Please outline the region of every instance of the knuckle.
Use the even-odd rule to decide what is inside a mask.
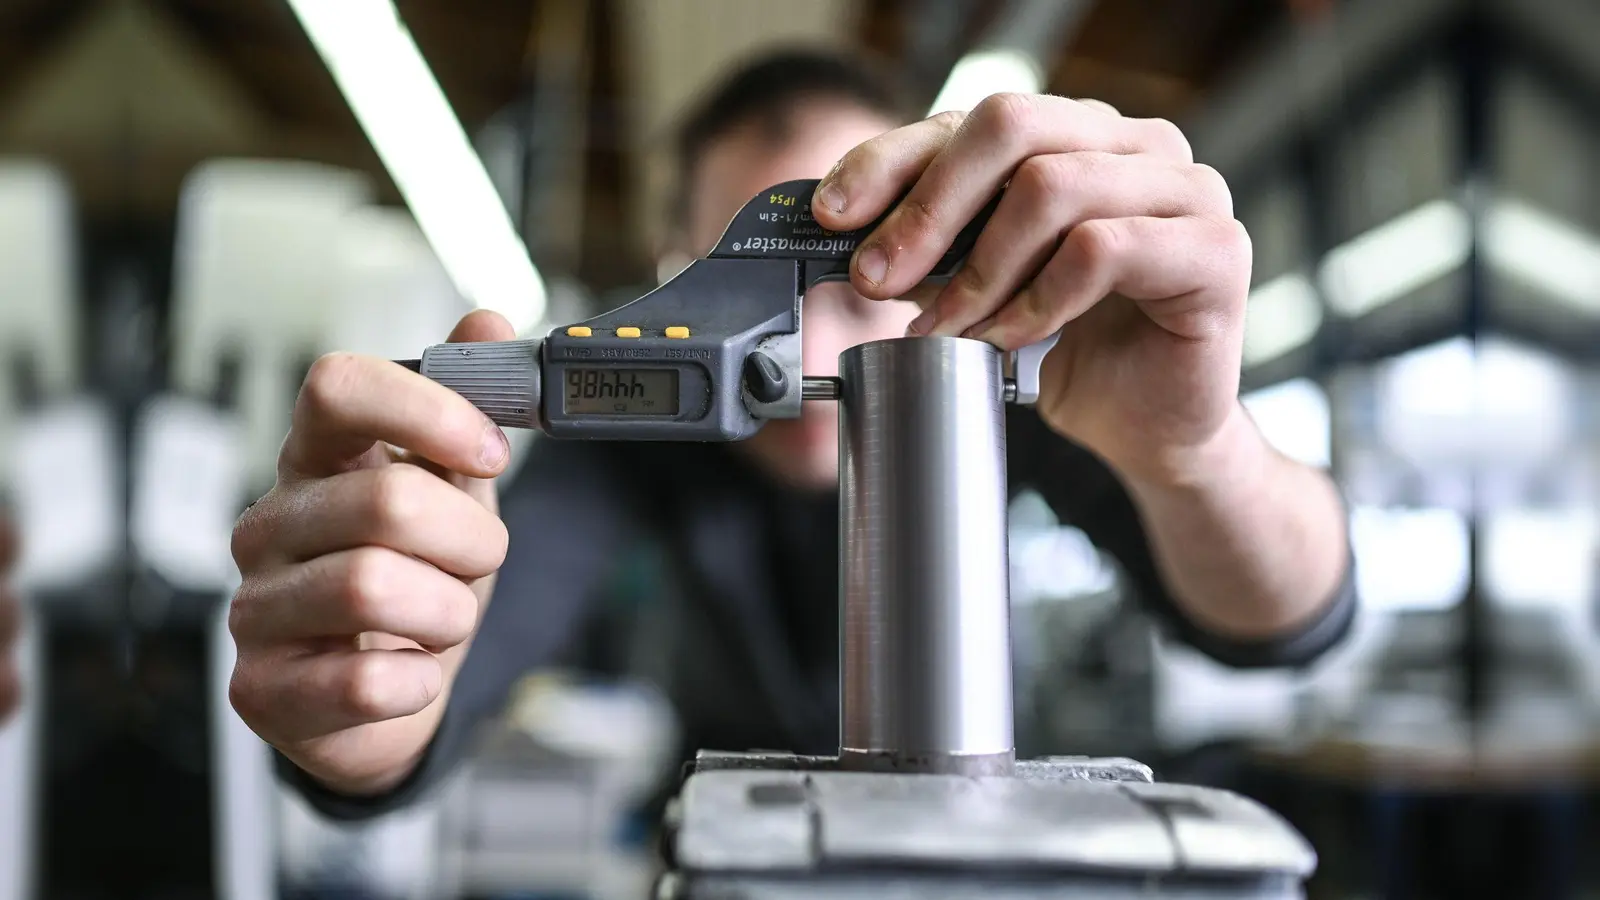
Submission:
[[[230,539],[230,553],[242,572],[248,572],[255,568],[266,554],[269,545],[268,504],[274,493],[270,492],[240,514],[236,521]]]
[[[1230,219],[1218,223],[1217,232],[1218,255],[1224,281],[1237,289],[1229,292],[1230,296],[1236,296],[1241,308],[1246,300],[1253,267],[1253,241],[1243,223],[1236,219]]]
[[[427,474],[410,465],[393,464],[375,470],[370,491],[370,516],[383,534],[393,536],[413,530],[426,512],[425,498],[418,496],[426,489],[416,476]]]
[[[962,126],[968,116],[965,112],[957,110],[949,110],[938,113],[929,120],[951,135],[955,134]]]
[[[1192,164],[1186,169],[1190,178],[1195,184],[1199,198],[1209,209],[1221,211],[1228,217],[1232,217],[1232,201],[1231,190],[1224,176],[1215,168],[1207,164]]]
[[[476,596],[466,584],[461,584],[458,589],[453,589],[445,604],[446,618],[443,636],[450,645],[459,644],[472,636],[478,625],[479,610]]]
[[[1253,254],[1253,242],[1248,230],[1240,220],[1230,218],[1219,224],[1219,242],[1231,261],[1249,261]]]
[[[1188,162],[1193,161],[1193,152],[1188,137],[1180,127],[1170,120],[1159,118],[1145,120],[1149,138],[1155,148],[1173,157]]]
[[[1026,179],[1025,186],[1053,204],[1084,193],[1095,176],[1096,171],[1104,162],[1102,155],[1091,152],[1079,152],[1066,154],[1032,157],[1019,168],[1017,175]]]
[[[1029,322],[1037,322],[1050,316],[1052,312],[1052,292],[1039,285],[1033,290],[1026,292],[1022,306],[1025,317]]]
[[[227,626],[230,634],[237,643],[243,643],[250,637],[256,600],[253,580],[247,576],[232,596],[228,609]]]
[[[505,523],[497,516],[490,514],[485,510],[491,521],[488,540],[484,545],[489,556],[490,570],[497,570],[504,562],[509,551],[509,530]]]
[[[393,583],[393,561],[390,555],[378,547],[358,548],[350,553],[337,599],[357,622],[368,621],[383,608]]]
[[[941,303],[958,307],[984,295],[988,292],[991,281],[984,271],[987,264],[984,260],[969,259],[955,275],[953,281],[953,290]]]
[[[234,668],[227,686],[227,695],[229,703],[242,720],[253,726],[262,719],[264,712],[263,694],[255,687],[255,680],[249,676],[247,660],[241,655]]]
[[[359,376],[362,361],[354,354],[346,352],[333,352],[319,357],[308,370],[301,390],[300,401],[313,416],[324,416],[337,407],[348,394]]]
[[[883,138],[879,136],[860,143],[846,153],[836,168],[836,172],[843,174],[864,174],[869,177],[877,175],[884,169],[885,151],[883,145]]]
[[[1037,156],[1025,160],[1018,168],[1012,178],[1013,187],[1021,189],[1030,196],[1037,196],[1047,199],[1057,198],[1063,193],[1068,176],[1060,162],[1053,157]]]
[[[1068,233],[1065,243],[1072,253],[1079,265],[1091,269],[1103,267],[1109,264],[1118,252],[1116,230],[1105,220],[1092,220],[1081,223]]]
[[[919,245],[936,237],[940,219],[938,209],[930,202],[923,198],[913,196],[908,198],[900,205],[894,226],[893,242]]]
[[[1036,105],[1029,95],[1011,92],[992,94],[980,102],[973,112],[972,118],[1005,142],[1010,143],[1019,140],[1029,133],[1034,126],[1037,113]]]

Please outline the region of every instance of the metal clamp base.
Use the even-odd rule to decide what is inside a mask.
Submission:
[[[667,816],[665,844],[670,869],[658,883],[657,900],[810,900],[816,898],[984,900],[1042,900],[1046,898],[1164,898],[1168,900],[1289,900],[1303,897],[1302,882],[1315,870],[1315,853],[1300,835],[1267,808],[1227,791],[1155,782],[1148,768],[1132,760],[1064,757],[1016,761],[1014,778],[845,771],[839,758],[772,753],[700,754]]]

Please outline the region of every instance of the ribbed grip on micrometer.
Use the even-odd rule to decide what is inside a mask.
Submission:
[[[535,429],[539,427],[541,394],[540,347],[542,340],[537,338],[503,342],[457,343],[435,345],[424,351],[420,363],[421,374],[459,393],[501,427]]]

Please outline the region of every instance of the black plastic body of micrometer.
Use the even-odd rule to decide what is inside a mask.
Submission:
[[[751,353],[772,354],[792,382],[794,415],[798,415],[800,341],[802,296],[821,281],[846,279],[854,250],[883,220],[847,233],[821,229],[811,214],[812,196],[819,182],[808,179],[776,185],[750,200],[733,219],[713,251],[649,293],[625,305],[582,322],[553,329],[542,346],[542,429],[553,437],[572,439],[703,441],[743,440],[755,434],[768,416],[748,395],[742,377]],[[654,413],[639,413],[635,402],[619,398],[614,411],[597,411],[593,399],[574,400],[578,391],[617,391],[646,382],[673,402],[650,401]],[[962,231],[928,278],[945,280],[959,268],[993,209],[993,202]]]

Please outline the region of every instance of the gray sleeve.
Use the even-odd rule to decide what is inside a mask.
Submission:
[[[399,809],[423,797],[447,777],[466,754],[480,723],[502,710],[512,687],[529,670],[548,663],[570,642],[583,621],[616,552],[626,539],[630,518],[609,472],[608,447],[600,443],[539,440],[514,480],[501,492],[502,515],[509,532],[509,548],[491,601],[454,685],[441,725],[418,767],[400,785],[378,796],[349,796],[330,791],[279,754],[277,764],[278,775],[322,815],[338,820],[366,819]]]

